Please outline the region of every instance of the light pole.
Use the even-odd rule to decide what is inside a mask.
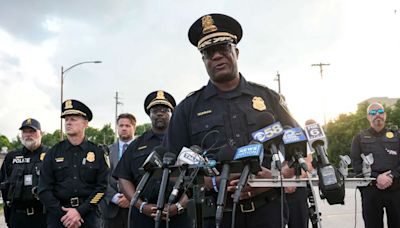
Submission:
[[[278,81],[278,91],[281,95],[281,81],[279,71],[277,71],[277,74],[275,79],[274,80],[274,81]]]
[[[83,61],[85,62],[80,62],[73,65],[69,67],[64,70],[64,68],[65,67],[61,66],[61,90],[60,103],[62,107],[63,99],[63,86],[65,77],[64,74],[68,71],[77,66],[80,65],[88,63],[93,63],[97,64],[98,63],[102,63],[102,61]],[[64,140],[63,139],[63,122],[61,116],[60,118],[60,141]]]
[[[327,63],[321,63],[317,64],[313,64],[310,66],[314,67],[316,66],[320,68],[320,73],[321,79],[323,86],[324,91],[326,89],[325,87],[325,83],[323,83],[323,68],[324,66],[328,66],[331,64]],[[324,95],[323,100],[324,117],[324,128],[326,129],[326,100],[325,96]]]

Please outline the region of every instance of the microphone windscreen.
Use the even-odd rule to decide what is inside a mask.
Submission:
[[[190,145],[190,150],[191,150],[196,153],[198,154],[202,154],[203,152],[203,150],[200,146],[196,145],[192,145],[191,147]]]
[[[217,154],[217,160],[220,162],[232,161],[235,154],[235,153],[234,149],[229,146],[227,146],[222,148],[221,148],[219,152]]]
[[[164,154],[167,153],[167,149],[161,146],[156,146],[154,149],[154,150],[160,157],[164,157]]]

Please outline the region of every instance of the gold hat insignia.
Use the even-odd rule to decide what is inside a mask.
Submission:
[[[42,152],[40,155],[40,160],[43,161],[45,157],[46,153],[45,155],[45,152]]]
[[[72,101],[71,100],[67,100],[65,103],[65,105],[64,109],[72,109],[73,108]]]
[[[162,90],[158,91],[157,90],[157,95],[155,99],[158,100],[165,100],[165,98],[164,91],[160,91]]]
[[[30,117],[28,120],[27,118],[26,124],[31,125],[32,123],[32,121]]]
[[[254,96],[252,100],[253,108],[259,111],[262,111],[266,110],[266,106],[264,101],[261,97],[257,97],[257,95],[255,98]]]
[[[218,30],[216,26],[215,27],[213,18],[209,15],[207,15],[202,17],[202,22],[203,34],[207,34]]]
[[[95,156],[94,152],[88,152],[86,158],[87,161],[90,162],[94,162],[95,160]]]
[[[394,136],[393,132],[387,132],[386,135],[387,138],[390,139],[394,137]]]

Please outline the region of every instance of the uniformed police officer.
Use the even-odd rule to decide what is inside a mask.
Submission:
[[[101,148],[85,138],[85,130],[88,126],[88,122],[92,119],[92,112],[86,105],[79,101],[75,100],[66,100],[62,105],[62,112],[61,117],[65,119],[65,130],[67,139],[57,144],[49,150],[43,163],[42,174],[39,185],[39,198],[45,206],[48,212],[48,216],[47,223],[48,227],[101,227],[101,222],[97,205],[103,197],[107,186],[107,177],[109,172],[108,159]]]
[[[396,228],[400,227],[400,185],[399,181],[400,173],[400,143],[398,131],[392,131],[384,126],[387,116],[383,106],[378,103],[373,103],[367,107],[367,118],[370,124],[370,128],[362,131],[353,138],[351,153],[353,168],[357,174],[362,174],[362,153],[366,156],[372,153],[375,161],[372,165],[371,177],[376,178],[376,181],[371,183],[371,185],[360,189],[362,200],[363,217],[366,228],[383,228],[383,208],[386,208],[388,228]]]
[[[234,19],[226,15],[218,14],[209,14],[198,19],[189,29],[189,39],[192,44],[197,47],[202,55],[202,59],[210,79],[207,85],[189,95],[179,104],[174,112],[164,143],[169,151],[180,151],[183,146],[189,147],[195,144],[200,146],[204,149],[208,149],[208,153],[216,153],[218,148],[228,147],[232,150],[248,144],[251,140],[251,133],[266,126],[266,120],[273,117],[283,125],[298,126],[296,122],[290,115],[284,103],[279,94],[264,86],[247,81],[239,72],[237,62],[239,51],[236,46],[242,37],[242,29],[240,24]],[[236,227],[281,227],[281,217],[280,212],[281,204],[279,190],[267,188],[251,188],[247,186],[241,194],[241,200],[236,213]],[[258,173],[258,178],[271,178],[271,173],[266,167],[270,167],[270,155],[268,159],[264,159],[262,171]],[[212,191],[218,191],[219,179],[213,180],[205,177],[206,186]],[[231,213],[226,205],[226,211],[223,216],[222,227],[231,227]],[[205,216],[216,213],[211,212],[215,204],[207,197],[206,202],[210,209],[202,211]],[[229,191],[234,191],[236,187],[238,176],[230,182]],[[215,227],[215,220],[206,218],[204,223],[209,227]],[[287,209],[284,203],[285,209],[284,219],[286,223]],[[228,195],[227,205],[233,202]]]
[[[40,122],[32,118],[28,118],[22,122],[21,129],[21,138],[22,148],[12,151],[6,155],[5,159],[1,168],[0,181],[2,185],[3,202],[5,202],[5,218],[6,222],[10,228],[26,227],[28,223],[30,227],[36,227],[41,228],[46,227],[46,215],[42,204],[39,200],[37,193],[37,187],[39,182],[40,170],[42,163],[48,148],[42,145],[41,141],[42,135]]]
[[[176,104],[174,98],[167,92],[161,90],[150,93],[146,98],[144,104],[145,112],[150,116],[151,122],[151,129],[147,131],[140,136],[133,142],[129,146],[127,150],[122,157],[115,170],[113,176],[119,180],[120,186],[126,197],[131,200],[135,192],[135,188],[141,179],[141,175],[139,169],[145,160],[155,147],[160,145],[168,127],[172,112]],[[160,180],[155,178],[150,180],[137,203],[132,209],[131,220],[131,227],[149,228],[155,226],[154,218],[156,217],[158,195]],[[177,202],[169,207],[169,223],[170,227],[191,227],[184,208],[187,202],[185,196]],[[165,227],[165,222],[161,222],[161,227]]]

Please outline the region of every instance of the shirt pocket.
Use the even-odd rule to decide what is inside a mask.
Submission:
[[[67,161],[65,161],[61,163],[56,163],[55,166],[54,174],[55,176],[56,182],[61,182],[63,181],[69,176],[70,170],[69,166]]]
[[[214,115],[212,116],[202,117],[196,120],[193,120],[191,124],[191,133],[192,143],[196,143],[204,148],[208,148],[212,145],[216,145],[217,141],[226,140],[226,134],[224,130],[224,121],[222,115]]]
[[[96,163],[91,163],[88,162],[81,168],[80,173],[81,179],[87,183],[92,184],[96,182],[97,178],[97,174],[99,169],[99,165]]]

